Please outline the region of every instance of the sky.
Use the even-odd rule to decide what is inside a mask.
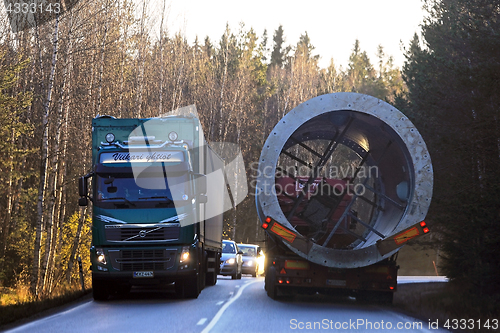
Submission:
[[[375,63],[377,47],[380,43],[384,47],[385,53],[393,57],[396,65],[400,67],[404,64],[404,55],[401,46],[408,45],[414,33],[419,33],[424,14],[421,0],[306,0],[301,1],[291,0],[287,1],[269,0],[235,1],[223,0],[166,0],[167,9],[166,13],[167,17],[166,26],[170,33],[181,31],[186,36],[189,43],[193,43],[196,35],[202,42],[207,35],[213,42],[219,41],[224,32],[227,22],[233,33],[237,33],[241,22],[245,23],[245,29],[252,27],[260,38],[266,28],[268,35],[268,46],[272,48],[272,39],[274,32],[281,24],[284,30],[286,45],[296,45],[301,34],[307,32],[315,49],[313,53],[321,56],[319,64],[322,68],[327,67],[332,57],[335,64],[345,67],[356,39],[360,41],[361,50],[366,51],[372,62]],[[155,0],[148,5],[154,13],[161,13],[164,0]]]

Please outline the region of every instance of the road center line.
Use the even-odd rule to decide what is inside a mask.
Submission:
[[[207,320],[207,318],[202,318],[198,321],[197,325],[203,325]]]
[[[254,283],[259,282],[261,280],[257,280],[250,283],[246,284],[237,291],[239,292],[226,303],[224,305],[217,313],[207,326],[203,329],[201,333],[207,333],[215,326],[218,321],[222,316],[222,315],[229,306],[236,300],[240,297],[244,289],[248,286]]]
[[[217,305],[221,305],[225,302],[224,301],[220,301],[215,304]]]

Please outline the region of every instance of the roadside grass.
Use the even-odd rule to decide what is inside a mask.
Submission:
[[[483,326],[481,330],[478,327],[479,319],[482,326],[489,320],[489,324],[493,326],[493,320],[500,320],[500,311],[498,300],[490,296],[485,296],[481,297],[465,290],[461,286],[451,282],[445,283],[438,282],[434,283],[424,283],[406,284],[398,285],[398,289],[394,296],[394,300],[393,304],[394,308],[400,309],[404,312],[422,320],[425,323],[438,321],[440,327],[449,320],[450,327],[453,327],[452,320],[458,320],[456,327],[464,326],[464,321],[460,322],[460,320],[465,320],[465,324],[466,329],[461,331],[472,331],[476,332],[489,331],[496,331]],[[475,329],[468,329],[469,325]]]
[[[0,327],[18,320],[25,319],[43,311],[48,310],[61,305],[66,304],[79,298],[91,291],[89,290],[83,292],[80,287],[75,285],[62,287],[55,291],[49,296],[41,300],[37,300],[33,297],[31,295],[27,286],[20,286],[14,289],[12,288],[4,288],[0,287]]]

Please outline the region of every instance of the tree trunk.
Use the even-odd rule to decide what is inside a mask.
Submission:
[[[96,114],[100,114],[100,112],[102,101],[102,84],[104,65],[105,56],[106,44],[109,20],[108,19],[108,11],[109,5],[107,2],[105,5],[105,13],[104,34],[101,49],[101,60],[99,74],[98,85],[97,106],[97,110]]]
[[[47,89],[47,98],[44,104],[42,121],[43,129],[43,134],[41,148],[41,156],[40,179],[38,197],[36,229],[35,251],[33,273],[37,280],[35,288],[32,281],[32,290],[38,298],[39,292],[43,291],[47,266],[47,253],[40,272],[40,280],[39,277],[40,259],[41,237],[42,228],[44,217],[44,199],[46,191],[47,182],[47,178],[49,142],[48,134],[49,130],[49,120],[53,86],[56,69],[58,45],[58,35],[59,15],[56,15],[53,37],[53,47],[52,60],[49,78],[49,83]],[[46,247],[46,251],[49,249],[52,238],[52,222],[49,217],[47,228]]]
[[[140,24],[140,43],[138,52],[138,91],[136,103],[136,117],[141,118],[142,114],[143,89],[144,83],[144,75],[145,57],[144,52],[145,54],[145,44],[144,37],[145,33],[144,28],[146,12],[146,0],[143,0],[143,7],[141,19]]]
[[[160,77],[159,98],[159,109],[158,114],[160,117],[163,113],[163,90],[164,70],[164,66],[163,45],[163,26],[166,3],[166,0],[164,0],[163,3],[163,8],[161,17],[160,30],[160,37],[159,41],[160,47]]]
[[[47,179],[48,141],[48,134],[49,126],[48,126],[50,111],[51,98],[56,66],[57,58],[58,28],[59,20],[59,15],[56,16],[53,37],[53,49],[51,69],[49,77],[49,84],[47,88],[47,97],[43,107],[42,124],[43,132],[41,146],[41,153],[40,174],[38,195],[36,229],[34,251],[31,279],[31,291],[37,298],[39,295],[39,290],[44,287],[39,285],[40,254],[41,246],[44,207],[44,199]],[[40,63],[42,78],[43,76],[43,60],[40,48]],[[40,47],[38,38],[37,37],[39,47]],[[38,33],[38,28],[35,29]],[[43,277],[44,272],[42,272]]]

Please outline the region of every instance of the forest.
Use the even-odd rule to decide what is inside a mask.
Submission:
[[[498,252],[500,245],[500,184],[497,180],[500,172],[500,83],[500,4],[483,0],[424,0],[428,15],[413,40],[406,42],[404,68],[397,68],[381,44],[372,60],[356,39],[345,69],[331,60],[328,68],[320,68],[314,44],[306,32],[290,44],[286,43],[286,27],[278,25],[274,31],[260,35],[242,23],[237,27],[227,27],[218,41],[201,36],[190,44],[181,32],[170,32],[163,13],[159,14],[159,32],[153,31],[146,0],[137,4],[127,0],[80,0],[68,11],[45,24],[13,33],[6,16],[0,26],[0,287],[25,287],[33,298],[48,298],[56,289],[78,284],[77,258],[81,257],[86,271],[89,266],[89,251],[91,235],[90,207],[78,207],[77,178],[90,170],[91,121],[97,114],[119,117],[154,117],[184,106],[195,104],[209,142],[234,142],[241,148],[247,168],[247,178],[251,185],[253,162],[257,161],[265,139],[278,120],[295,106],[313,97],[326,93],[348,91],[369,94],[393,104],[411,118],[427,142],[434,165],[435,184],[433,201],[427,220],[434,234],[426,245],[439,249],[446,275],[498,302],[500,289]],[[239,206],[225,215],[224,237],[238,241],[251,242],[261,241],[253,197],[251,193]],[[86,286],[90,285],[90,274],[86,273]]]

